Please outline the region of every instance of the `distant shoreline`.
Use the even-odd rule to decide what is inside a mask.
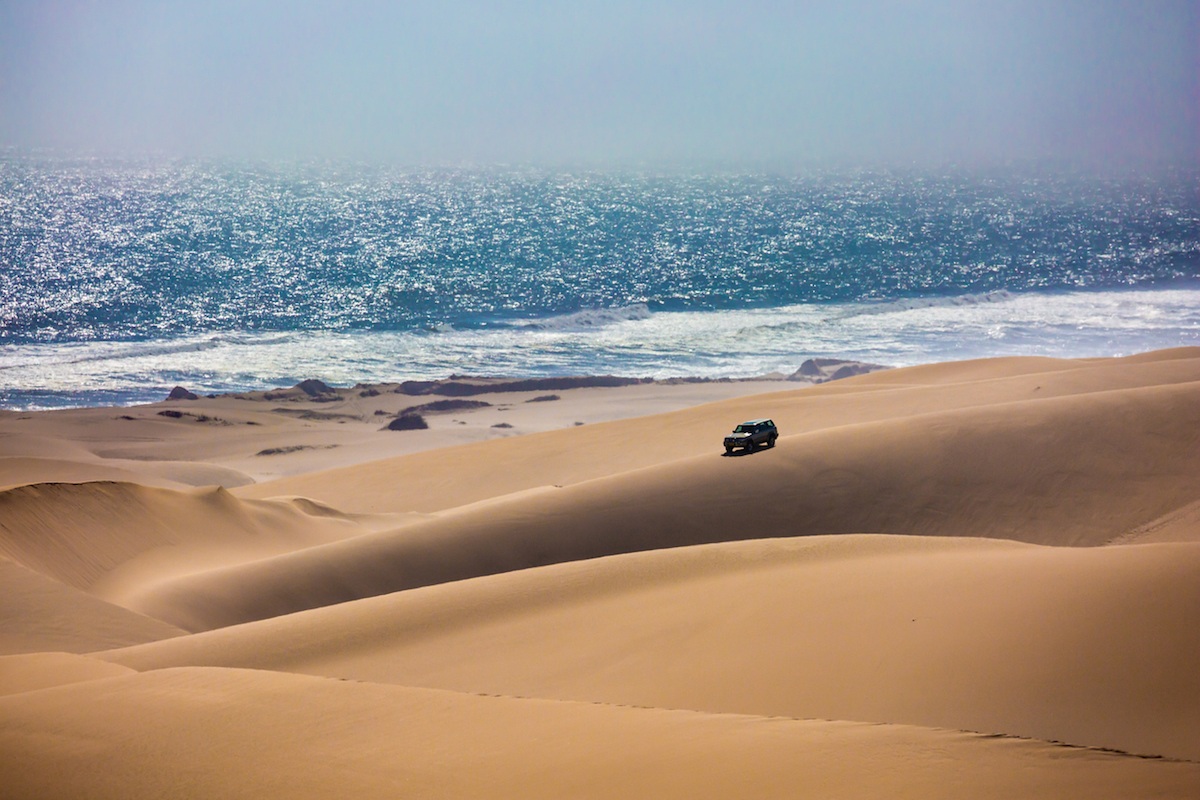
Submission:
[[[333,387],[317,379],[308,379],[292,387],[246,392],[224,393],[229,396],[251,399],[306,399],[318,402],[337,400],[349,395],[386,392],[411,396],[434,395],[460,397],[494,393],[544,391],[590,388],[610,388],[648,384],[667,385],[690,384],[765,382],[776,381],[815,385],[891,368],[886,366],[845,359],[806,359],[797,371],[789,375],[776,373],[744,378],[713,378],[694,376],[684,376],[660,379],[623,377],[611,375],[586,375],[555,377],[519,378],[504,376],[454,375],[438,380],[409,380],[397,382],[359,383],[351,387]]]
[[[222,399],[227,398],[262,400],[308,400],[314,402],[331,402],[355,396],[386,393],[414,396],[431,395],[462,397],[481,394],[652,385],[707,384],[775,382],[814,385],[892,368],[888,366],[848,359],[809,358],[792,374],[774,373],[741,378],[721,377],[683,376],[666,378],[630,377],[611,375],[581,375],[527,378],[495,375],[451,375],[443,379],[373,382],[358,382],[351,386],[334,386],[318,378],[306,379],[293,386],[213,393],[194,392],[186,386],[178,385],[158,399],[149,399],[122,404],[102,403],[41,408],[14,408],[0,406],[0,413],[22,413],[93,408],[130,408],[170,400]]]

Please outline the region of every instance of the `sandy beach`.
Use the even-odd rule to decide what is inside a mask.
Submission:
[[[589,379],[549,383],[453,378],[424,384],[330,387],[315,381],[266,393],[174,399],[139,407],[0,413],[0,791],[5,798],[294,797],[1197,798],[1200,788],[1200,347],[1108,359],[1003,358],[884,370],[811,384],[779,380],[626,382]],[[720,441],[737,422],[771,417],[782,434],[775,447],[726,456]]]

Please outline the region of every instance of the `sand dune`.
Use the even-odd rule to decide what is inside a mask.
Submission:
[[[1079,549],[953,538],[844,536],[745,542],[630,555],[513,573],[381,597],[110,653],[104,657],[140,669],[202,664],[283,670],[421,686],[719,712],[890,722],[1012,734],[1200,760],[1200,638],[1200,549],[1190,544]]]
[[[1200,765],[1158,762],[1041,743],[908,727],[718,715],[461,694],[257,672],[191,668],[125,676],[0,698],[0,746],[8,755],[0,775],[10,798],[188,796],[223,797],[443,797],[536,798],[921,797],[1187,797],[1200,783]],[[47,753],[46,741],[62,743]]]
[[[886,371],[809,388],[756,395],[736,384],[566,389],[560,402],[525,403],[520,396],[443,419],[414,434],[378,431],[393,397],[348,391],[319,417],[273,413],[265,402],[218,398],[131,409],[0,415],[0,647],[0,706],[0,784],[6,797],[297,796],[1200,797],[1200,403],[1200,348],[1114,360],[998,359]],[[719,440],[734,422],[771,415],[785,434],[775,449],[724,458]],[[289,476],[231,490],[185,487],[196,482],[232,484],[275,475]]]
[[[444,581],[619,553],[739,539],[837,533],[889,533],[989,537],[1059,545],[1100,545],[1197,499],[1200,468],[1200,384],[1187,383],[959,409],[783,436],[775,449],[733,459],[709,454],[464,509],[398,530],[358,537],[250,563],[242,563],[130,590],[123,601],[134,609],[190,630],[201,630]],[[371,467],[364,467],[362,481],[369,484]]]

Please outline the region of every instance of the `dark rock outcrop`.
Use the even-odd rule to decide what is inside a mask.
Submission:
[[[822,383],[872,372],[887,369],[885,366],[843,359],[825,358],[811,358],[804,361],[798,370],[786,379],[790,381],[813,383]]]
[[[441,413],[490,407],[492,404],[485,401],[456,399],[440,400],[409,407],[402,410],[398,416],[423,413]]]
[[[384,429],[395,431],[428,429],[428,425],[425,419],[419,414],[413,413],[409,414],[403,414],[392,420],[389,423]]]
[[[337,394],[334,389],[318,379],[308,379],[299,383],[294,387],[310,397],[316,397],[324,395]]]
[[[335,389],[317,379],[307,379],[288,389],[278,389],[267,392],[263,395],[264,399],[273,401],[284,400],[300,400],[314,402],[332,402],[342,399]]]

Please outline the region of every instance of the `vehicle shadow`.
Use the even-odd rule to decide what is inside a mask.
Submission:
[[[731,458],[739,458],[753,455],[772,449],[767,447],[759,447],[753,450],[741,448],[731,451],[722,453],[720,457]]]

